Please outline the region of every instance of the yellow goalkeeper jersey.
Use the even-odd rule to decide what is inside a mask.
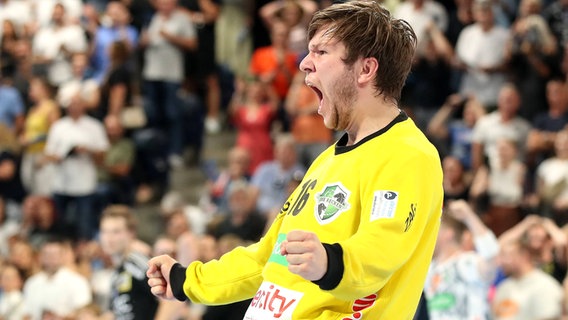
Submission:
[[[390,320],[411,319],[416,309],[433,252],[439,226],[443,199],[442,174],[439,156],[436,150],[410,118],[402,113],[387,126],[352,146],[346,146],[347,136],[343,137],[319,156],[310,167],[298,188],[292,193],[267,233],[259,242],[247,247],[240,247],[209,263],[193,262],[184,272],[183,290],[174,286],[172,291],[182,292],[194,302],[212,305],[223,304],[253,298],[244,319],[249,320],[288,319],[357,319]],[[299,229],[316,233],[326,249],[328,257],[328,271],[322,280],[312,282],[288,271],[285,257],[280,254],[280,245],[289,231]]]

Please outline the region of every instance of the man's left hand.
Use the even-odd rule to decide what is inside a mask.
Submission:
[[[281,254],[286,256],[289,271],[311,281],[316,281],[321,279],[327,271],[328,264],[326,251],[316,234],[300,230],[289,231],[286,239],[281,246]]]

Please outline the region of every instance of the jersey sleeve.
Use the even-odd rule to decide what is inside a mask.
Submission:
[[[247,247],[238,247],[222,256],[219,260],[215,260],[205,263],[196,261],[189,265],[186,271],[186,278],[183,285],[183,290],[186,296],[195,303],[210,305],[226,304],[252,298],[256,293],[263,280],[262,271],[272,252],[284,215],[279,215],[275,220],[266,234],[260,241]]]
[[[410,155],[403,150],[398,152],[399,156],[394,158],[381,169],[374,172],[364,172],[366,177],[361,179],[361,219],[358,230],[353,236],[338,243],[343,251],[342,258],[344,266],[342,277],[337,286],[328,291],[340,299],[353,300],[381,290],[393,275],[403,268],[411,268],[420,264],[429,264],[436,236],[429,235],[423,237],[424,233],[436,233],[441,213],[443,197],[441,168],[437,154],[416,152]],[[423,257],[425,261],[418,261],[418,257]],[[411,263],[407,264],[409,259],[414,259]],[[423,282],[414,284],[421,286]],[[426,270],[427,266],[419,269]],[[418,250],[424,251],[416,254]]]

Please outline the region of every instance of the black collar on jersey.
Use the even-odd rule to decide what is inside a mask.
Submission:
[[[348,134],[346,133],[339,139],[335,146],[335,155],[341,154],[349,151],[364,143],[369,140],[374,138],[388,131],[391,127],[400,122],[407,120],[409,116],[405,112],[401,110],[398,116],[393,119],[388,125],[364,138],[355,144],[354,145],[346,146],[348,139]]]

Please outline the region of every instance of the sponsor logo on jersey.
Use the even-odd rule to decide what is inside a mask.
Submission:
[[[389,219],[394,217],[396,210],[399,197],[398,192],[389,190],[379,190],[374,192],[372,208],[371,210],[370,221],[373,221],[379,219]]]
[[[323,190],[315,195],[315,206],[314,211],[316,218],[321,225],[327,224],[333,221],[343,212],[350,208],[348,201],[351,192],[345,188],[341,183],[326,184]]]
[[[294,311],[304,294],[299,292],[282,287],[268,281],[264,281],[261,285],[255,296],[254,296],[244,317],[244,320],[259,320],[274,319],[291,320],[293,311]]]
[[[352,307],[353,314],[349,317],[345,317],[341,320],[353,320],[362,319],[363,317],[363,311],[373,306],[378,296],[377,294],[371,294],[371,295],[355,300]]]
[[[271,254],[268,261],[276,263],[282,265],[286,267],[288,266],[288,263],[285,256],[281,254],[281,246],[282,242],[286,239],[286,234],[280,233],[282,234],[279,234],[275,245]]]
[[[411,203],[409,213],[405,221],[405,227],[404,232],[407,232],[410,228],[412,224],[414,218],[416,214],[417,204],[415,203]]]

